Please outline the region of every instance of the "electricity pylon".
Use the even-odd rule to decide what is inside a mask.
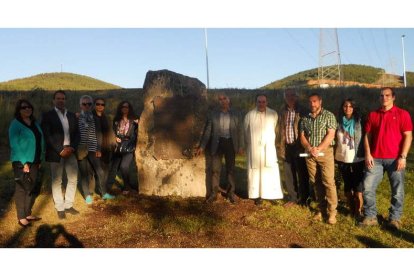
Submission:
[[[319,61],[318,74],[319,86],[322,87],[335,86],[337,85],[342,86],[341,62],[339,46],[337,30],[336,28],[334,29],[320,29]]]

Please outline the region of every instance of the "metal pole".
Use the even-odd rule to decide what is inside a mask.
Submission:
[[[407,87],[406,72],[405,54],[404,41],[404,39],[405,35],[402,35],[401,40],[402,38],[402,44],[403,60],[403,71],[404,83],[404,87]]]
[[[209,89],[209,73],[208,56],[208,48],[207,44],[208,46],[207,35],[207,30],[205,27],[204,31],[205,35],[205,47],[206,59],[206,63],[207,79],[207,89]]]

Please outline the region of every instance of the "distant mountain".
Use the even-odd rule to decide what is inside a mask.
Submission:
[[[56,90],[60,89],[69,90],[100,90],[119,89],[122,87],[105,82],[99,80],[94,78],[82,75],[70,73],[45,73],[25,78],[17,79],[4,82],[0,82],[0,90],[12,91],[17,90],[32,90],[36,89],[51,90]]]
[[[342,85],[347,86],[356,86],[375,87],[388,86],[399,87],[403,85],[403,77],[397,75],[387,74],[383,69],[370,66],[350,64],[341,66],[342,78],[343,82]],[[318,68],[303,71],[273,82],[262,87],[264,89],[277,89],[289,87],[314,87],[319,85],[318,78]],[[407,86],[414,86],[414,72],[407,72]],[[331,86],[335,86],[339,85],[337,81],[323,81]]]

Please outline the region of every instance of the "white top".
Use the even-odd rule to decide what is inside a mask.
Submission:
[[[231,137],[230,132],[230,115],[228,112],[224,113],[225,112],[220,112],[220,137],[226,138],[230,138]]]
[[[64,133],[64,141],[63,145],[65,146],[69,146],[70,144],[70,140],[69,125],[67,117],[67,110],[65,109],[63,114],[62,111],[55,107],[55,111],[56,111],[60,120],[61,121]]]
[[[356,152],[355,146],[352,150],[348,144],[343,143],[344,139],[344,132],[339,130],[338,130],[336,134],[336,143],[335,160],[346,163],[356,163],[361,161],[365,159],[360,157],[355,158]]]

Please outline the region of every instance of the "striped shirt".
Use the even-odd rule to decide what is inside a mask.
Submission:
[[[88,151],[95,152],[98,150],[98,145],[96,131],[95,121],[91,112],[87,112],[87,113],[82,112],[80,115],[78,123],[81,138],[80,143],[81,144],[87,144],[88,150]]]
[[[295,114],[295,110],[293,109],[288,109],[286,113],[286,127],[285,131],[286,141],[287,144],[291,144],[295,142],[294,127]]]
[[[309,114],[303,118],[300,124],[300,132],[304,132],[307,139],[312,147],[317,147],[322,141],[328,132],[328,129],[333,129],[334,131],[337,127],[337,123],[334,114],[329,111],[322,109],[320,113],[314,118]],[[334,138],[330,145],[334,145]]]

